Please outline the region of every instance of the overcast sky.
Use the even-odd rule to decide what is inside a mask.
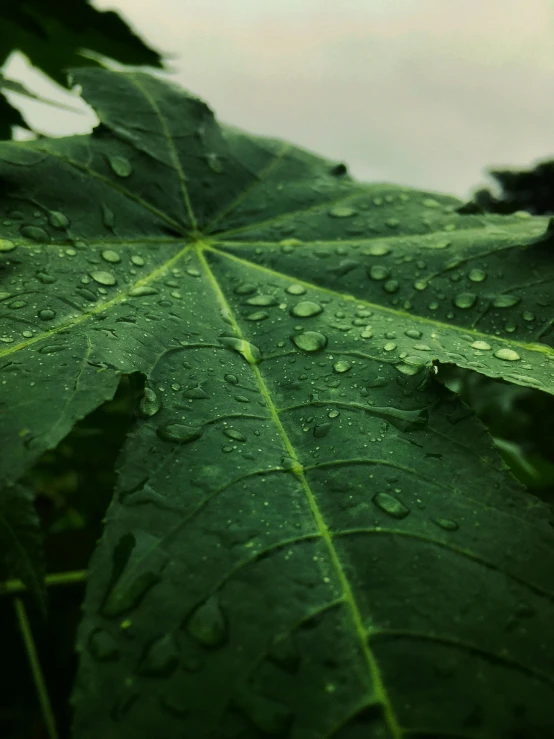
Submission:
[[[170,56],[171,76],[184,87],[205,100],[221,120],[256,134],[275,136],[348,164],[351,173],[363,181],[385,181],[467,197],[476,186],[486,183],[485,167],[527,167],[554,154],[554,2],[545,0],[95,0],[94,6],[118,11],[147,43]],[[95,119],[90,113],[79,116],[16,99],[36,129],[51,136],[90,131]],[[4,72],[40,93],[61,100],[71,100],[30,67],[20,55],[13,56]]]

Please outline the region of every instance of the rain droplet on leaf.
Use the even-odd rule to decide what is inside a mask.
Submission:
[[[409,508],[408,508],[395,497],[387,493],[377,493],[372,499],[375,505],[390,516],[397,519],[404,519],[410,512]]]
[[[500,308],[506,308],[511,307],[517,304],[521,301],[521,298],[513,295],[503,294],[504,295],[499,295],[494,298],[492,303],[493,307]]]
[[[104,260],[110,263],[117,263],[121,261],[120,255],[116,251],[109,249],[107,249],[102,251],[101,255]]]
[[[9,240],[5,239],[0,239],[0,253],[3,252],[8,252],[12,251],[16,248],[16,244],[13,242]]]
[[[257,364],[261,361],[262,357],[261,353],[258,347],[243,339],[235,337],[219,337],[219,341],[225,346],[233,350],[242,355],[247,362],[252,365]]]
[[[95,271],[90,273],[90,275],[94,281],[102,285],[107,286],[111,286],[115,285],[117,281],[115,276],[111,273],[106,271]]]
[[[487,342],[478,340],[479,341],[472,342],[471,347],[475,349],[480,350],[486,351],[491,349],[491,347]]]
[[[132,167],[130,162],[125,156],[117,155],[111,155],[107,157],[112,171],[118,176],[124,178],[129,176],[132,172]]]
[[[190,634],[194,638],[204,646],[209,647],[218,647],[223,645],[227,638],[227,629],[225,619],[218,600],[216,596],[211,596],[208,600],[197,608],[188,619],[187,624],[187,629]]]
[[[356,214],[357,211],[353,208],[346,206],[333,206],[329,211],[329,215],[338,218],[350,217]]]
[[[299,348],[307,352],[314,352],[319,351],[325,348],[328,340],[326,336],[318,332],[311,331],[307,331],[291,337],[292,342]]]
[[[244,303],[252,306],[263,307],[278,305],[279,301],[275,296],[271,295],[257,295],[245,301]]]
[[[494,356],[502,360],[509,361],[515,361],[520,360],[520,356],[514,350],[507,348],[501,348],[494,352]]]
[[[157,436],[165,441],[181,443],[185,443],[200,438],[203,432],[203,427],[196,427],[176,422],[162,425],[156,431]]]
[[[138,286],[131,289],[128,294],[131,297],[140,297],[152,295],[160,293],[158,289],[147,285]]]
[[[471,270],[468,275],[469,279],[473,282],[481,282],[486,279],[486,274],[483,270],[475,268]]]
[[[463,309],[467,309],[471,308],[476,303],[477,297],[474,293],[464,292],[456,295],[453,302],[456,307]]]
[[[322,306],[314,302],[308,301],[302,301],[293,306],[290,312],[292,316],[299,317],[312,317],[320,314],[323,310]]]
[[[333,368],[334,372],[338,373],[338,374],[347,372],[351,369],[352,365],[347,361],[343,360],[340,360],[334,363]]]
[[[50,241],[50,238],[46,230],[40,227],[36,226],[22,226],[20,230],[21,235],[34,241],[38,243],[45,243]]]
[[[370,267],[370,268],[368,273],[371,279],[378,280],[383,280],[387,279],[390,275],[390,270],[384,266],[378,265],[374,265]]]
[[[297,284],[293,284],[286,288],[286,292],[293,295],[300,295],[305,294],[306,290],[303,285],[296,283]]]
[[[161,409],[161,402],[154,391],[149,388],[145,388],[143,397],[140,402],[139,410],[141,415],[144,417],[152,417]]]

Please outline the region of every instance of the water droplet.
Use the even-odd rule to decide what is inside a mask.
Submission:
[[[334,372],[338,373],[338,374],[347,372],[351,369],[352,365],[347,361],[343,360],[340,360],[334,363],[333,368]]]
[[[250,314],[246,316],[246,320],[257,322],[268,319],[269,317],[269,313],[265,311],[257,311],[255,312]]]
[[[346,206],[334,206],[328,211],[330,216],[338,218],[350,217],[356,214],[357,211],[353,208]]]
[[[118,658],[119,654],[119,649],[115,640],[108,632],[103,629],[97,628],[90,635],[88,641],[88,648],[93,657],[99,661],[110,661]]]
[[[9,240],[5,239],[0,239],[0,253],[13,251],[16,247],[15,243]]]
[[[390,270],[384,266],[378,265],[374,265],[370,267],[368,274],[371,278],[375,280],[383,280],[387,279],[390,275]]]
[[[323,310],[322,306],[314,302],[308,301],[302,301],[293,306],[290,312],[292,316],[299,317],[312,317],[321,313]]]
[[[94,281],[102,285],[107,286],[111,286],[115,285],[117,281],[115,276],[111,273],[106,271],[95,271],[90,273],[90,275]]]
[[[25,301],[21,300],[15,300],[8,304],[9,309],[15,309],[15,310],[23,308],[27,306],[29,304]]]
[[[141,267],[144,266],[144,259],[140,256],[136,255],[132,255],[130,259],[133,265]]]
[[[402,359],[402,363],[395,365],[395,368],[402,373],[409,376],[413,376],[417,374],[426,366],[426,361],[417,356],[407,356]]]
[[[303,285],[296,283],[295,283],[286,288],[286,292],[293,295],[300,295],[305,294],[306,290]]]
[[[224,377],[225,381],[229,383],[234,385],[238,384],[238,379],[235,375],[231,374],[225,374]]]
[[[443,518],[433,518],[432,521],[437,525],[443,529],[447,531],[453,531],[458,530],[459,524],[451,520]]]
[[[482,282],[486,277],[486,273],[481,269],[472,269],[468,275],[469,279],[473,282]]]
[[[374,256],[384,256],[390,253],[391,250],[389,246],[382,244],[373,244],[363,250],[363,254]]]
[[[464,292],[456,295],[453,301],[455,306],[462,309],[467,309],[473,307],[477,299],[477,295],[468,292]]]
[[[316,438],[323,438],[327,435],[331,428],[332,424],[327,422],[325,423],[316,425],[313,430],[313,436]]]
[[[398,281],[394,280],[389,280],[384,283],[383,288],[387,293],[392,294],[397,292],[399,288],[399,284]]]
[[[154,391],[149,388],[145,388],[143,397],[140,402],[139,410],[141,415],[144,417],[152,417],[161,409],[161,402]]]
[[[320,333],[312,331],[307,331],[290,337],[292,342],[299,348],[308,352],[314,352],[322,350],[326,347],[328,340],[326,336]]]
[[[50,309],[43,309],[38,312],[38,316],[40,320],[46,321],[51,320],[56,317],[56,313],[54,310]]]
[[[179,653],[174,634],[169,633],[153,641],[146,649],[136,670],[138,674],[152,676],[168,676],[175,670],[179,663]]]
[[[273,638],[268,648],[267,653],[269,659],[283,669],[291,673],[297,672],[300,661],[300,655],[298,647],[291,633],[280,634]]]
[[[36,275],[37,279],[43,284],[52,284],[57,281],[55,277],[44,272],[38,272]]]
[[[507,348],[502,348],[493,353],[495,357],[506,361],[515,361],[520,360],[520,356],[514,350]]]
[[[282,250],[289,254],[292,250],[293,252],[293,247],[302,245],[301,241],[295,238],[288,238],[290,239],[285,239],[279,242],[280,246],[285,248]]]
[[[373,496],[372,500],[376,506],[389,515],[397,519],[404,519],[410,512],[409,508],[408,508],[395,497],[387,493],[378,493]]]
[[[50,345],[46,345],[40,348],[39,351],[42,354],[52,354],[57,353],[66,349],[67,349],[67,346],[63,344],[52,344]]]
[[[235,294],[240,295],[246,295],[254,293],[257,289],[255,285],[250,283],[243,283],[238,286],[234,289]]]
[[[491,347],[488,343],[484,341],[479,340],[472,343],[471,346],[474,349],[486,351],[491,349]]]
[[[279,301],[275,296],[271,295],[257,295],[245,301],[245,305],[246,304],[259,307],[266,307],[271,306],[278,305]]]
[[[397,344],[393,342],[387,342],[383,347],[384,351],[385,351],[389,352],[394,350],[397,348]]]
[[[225,346],[233,350],[242,355],[247,362],[252,365],[257,364],[261,361],[262,357],[261,353],[258,347],[243,339],[235,337],[219,337],[219,341]]]
[[[198,642],[207,647],[218,647],[223,645],[227,638],[227,629],[225,619],[216,595],[211,597],[196,609],[187,621],[187,630]]]
[[[200,385],[199,385],[186,389],[183,393],[183,397],[190,399],[208,399],[209,396],[203,389]]]
[[[203,427],[191,426],[176,422],[165,424],[157,428],[156,433],[158,437],[166,441],[172,442],[183,443],[189,442],[194,440],[200,438],[203,432]]]
[[[264,735],[284,737],[289,735],[289,730],[294,716],[288,707],[264,695],[255,694],[240,690],[233,695],[232,703],[235,709],[243,713],[244,715],[255,728],[256,734],[262,733]]]
[[[217,154],[213,152],[209,152],[205,155],[208,166],[212,172],[219,174],[223,172],[223,166],[219,159]]]
[[[65,229],[70,225],[70,221],[66,215],[59,211],[50,211],[48,219],[50,225],[54,228],[61,229]]]
[[[130,162],[125,156],[117,155],[109,155],[108,160],[112,170],[117,176],[124,178],[129,176],[132,172],[132,167]]]
[[[440,207],[440,203],[434,199],[432,198],[425,198],[427,199],[423,199],[422,203],[424,207],[431,208],[435,208]]]
[[[224,429],[223,433],[229,438],[233,439],[234,440],[242,442],[246,442],[247,440],[245,436],[240,432],[233,429]]]
[[[50,238],[46,230],[40,227],[36,226],[21,226],[20,231],[21,235],[38,243],[45,243],[50,241]]]
[[[494,307],[499,308],[506,308],[514,306],[520,302],[521,298],[513,295],[503,294],[495,297],[492,303]]]
[[[404,334],[408,337],[414,339],[419,339],[422,337],[422,333],[419,331],[415,329],[409,329],[404,332]]]
[[[158,289],[147,285],[138,286],[131,289],[127,294],[131,297],[140,297],[152,295],[160,293]]]
[[[416,290],[421,291],[425,290],[427,288],[428,284],[426,281],[422,280],[418,280],[414,281],[413,285]]]
[[[341,413],[337,410],[335,409],[331,409],[327,414],[329,418],[335,418],[339,416],[340,414]]]
[[[522,314],[522,318],[526,321],[530,322],[535,320],[535,316],[532,312],[528,311],[524,311]]]
[[[118,263],[122,260],[120,256],[115,250],[107,249],[102,251],[101,255],[104,260],[110,263]]]

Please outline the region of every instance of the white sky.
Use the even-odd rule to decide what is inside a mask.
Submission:
[[[95,0],[97,8],[117,10],[146,42],[171,56],[171,77],[184,87],[205,100],[221,120],[255,134],[275,136],[347,164],[352,174],[364,181],[386,181],[468,197],[475,187],[486,183],[485,167],[529,167],[538,160],[554,156],[554,3],[549,0]],[[95,117],[64,112],[12,96],[38,130],[51,136],[90,131]],[[29,67],[22,56],[13,56],[4,72],[42,95],[73,102],[72,98]]]

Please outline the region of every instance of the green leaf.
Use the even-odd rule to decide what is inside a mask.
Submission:
[[[106,518],[106,531],[93,558],[79,641],[80,669],[75,698],[77,739],[168,735],[208,739],[273,736],[307,737],[502,736],[516,730],[538,738],[554,730],[554,651],[547,634],[553,621],[551,509],[529,498],[505,467],[488,433],[456,396],[434,380],[434,362],[448,362],[523,385],[554,391],[551,302],[553,270],[545,218],[460,215],[457,199],[389,185],[358,184],[337,164],[275,139],[255,137],[218,123],[206,104],[179,89],[146,74],[84,69],[74,75],[101,122],[92,135],[0,145],[0,216],[4,271],[0,363],[2,477],[16,479],[84,417],[114,393],[120,375],[139,371],[147,378],[138,418],[120,456],[118,488]]]

